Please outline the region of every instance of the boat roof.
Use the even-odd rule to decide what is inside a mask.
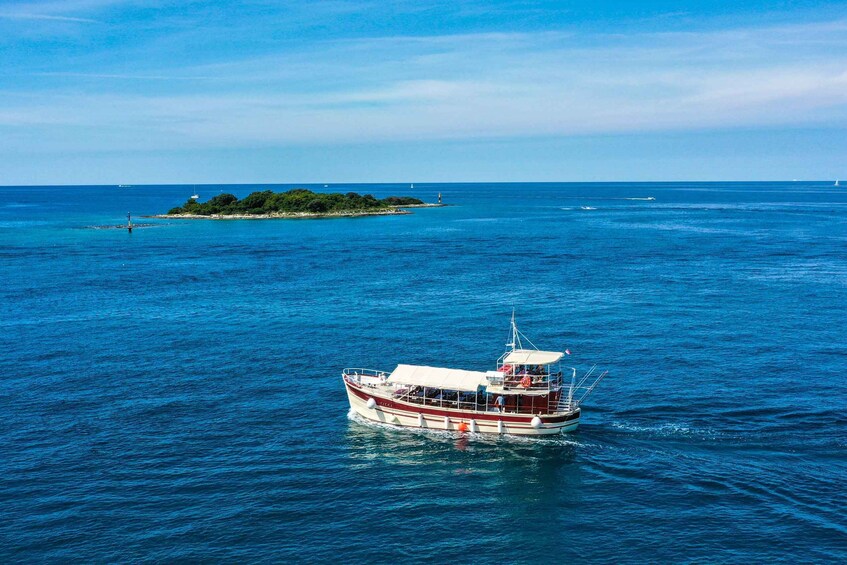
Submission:
[[[520,349],[517,349],[512,351],[503,359],[503,363],[515,365],[544,365],[554,363],[558,361],[563,357],[564,353],[560,352]]]
[[[478,371],[400,364],[385,381],[395,384],[413,385],[450,390],[475,391],[481,386],[487,385],[486,373]]]

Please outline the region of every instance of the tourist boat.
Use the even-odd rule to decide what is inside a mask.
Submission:
[[[562,369],[559,361],[570,352],[540,351],[517,328],[512,314],[510,340],[505,351],[496,362],[496,370],[479,371],[401,364],[390,372],[371,369],[347,368],[341,372],[352,412],[372,421],[396,426],[488,434],[504,434],[538,436],[574,431],[578,427],[582,404],[608,372],[595,375],[596,364],[578,382],[575,368]],[[532,348],[523,348],[522,337]]]

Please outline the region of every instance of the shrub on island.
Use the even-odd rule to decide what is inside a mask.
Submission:
[[[294,189],[286,192],[276,193],[270,190],[251,193],[241,200],[229,193],[219,194],[203,204],[191,198],[183,206],[172,208],[167,215],[262,215],[278,213],[298,213],[319,214],[387,210],[398,206],[419,205],[424,203],[417,198],[391,196],[380,200],[369,194],[363,196],[351,191],[345,194],[335,193],[316,193],[306,189]]]

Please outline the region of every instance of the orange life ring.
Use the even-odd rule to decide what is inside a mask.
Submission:
[[[530,376],[527,375],[522,378],[520,382],[520,385],[525,388],[530,388],[532,384],[532,380]]]

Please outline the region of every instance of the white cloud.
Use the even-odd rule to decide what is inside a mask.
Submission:
[[[91,149],[152,149],[290,144],[325,144],[416,139],[430,140],[582,135],[759,127],[830,126],[847,122],[847,24],[841,21],[821,24],[740,29],[694,33],[661,33],[618,35],[581,35],[565,32],[367,38],[318,42],[271,56],[185,68],[144,69],[132,74],[87,69],[85,73],[56,71],[56,79],[73,81],[79,73],[98,80],[97,87],[75,82],[59,91],[7,92],[0,100],[0,131],[17,128],[15,136],[5,136],[6,143],[25,144],[34,150],[59,150],[71,143]],[[155,79],[156,87],[135,83],[127,89],[126,77]],[[202,86],[178,80],[204,76]],[[160,90],[169,81],[176,83],[172,90]]]
[[[97,20],[85,18],[32,13],[0,13],[0,19],[25,20],[37,20],[57,22],[84,23],[102,23]]]
[[[135,80],[144,81],[183,81],[210,80],[211,77],[192,75],[194,76],[180,76],[172,74],[164,75],[142,74],[110,73],[90,73],[68,72],[42,72],[40,73],[33,73],[33,76],[44,77],[64,77],[68,78],[101,79]]]
[[[64,23],[103,23],[100,19],[79,16],[98,9],[128,2],[128,0],[69,0],[38,2],[20,2],[14,1],[4,2],[4,6],[0,10],[0,19],[23,20]]]

